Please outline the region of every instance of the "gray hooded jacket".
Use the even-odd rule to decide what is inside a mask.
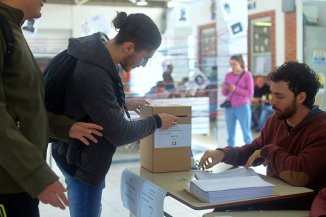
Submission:
[[[137,141],[153,133],[158,126],[157,117],[151,116],[143,120],[135,121],[130,121],[126,120],[116,98],[116,90],[114,82],[120,79],[118,73],[116,65],[113,62],[110,54],[104,45],[101,33],[96,33],[92,35],[80,38],[74,38],[69,40],[68,53],[78,59],[75,69],[66,91],[65,102],[65,114],[75,120],[82,121],[92,122],[103,126],[103,137],[98,137],[98,143],[87,146],[83,144],[78,140],[70,140],[69,144],[63,143],[57,143],[53,145],[53,155],[58,165],[69,173],[91,185],[98,186],[104,178],[109,169],[116,147]]]

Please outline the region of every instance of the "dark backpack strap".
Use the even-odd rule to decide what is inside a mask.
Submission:
[[[4,38],[6,42],[7,49],[5,55],[4,61],[4,65],[7,66],[10,62],[10,58],[12,51],[13,53],[14,45],[14,36],[10,25],[6,18],[4,18],[1,14],[0,16],[0,28],[3,34]]]
[[[119,104],[121,108],[123,108],[126,114],[130,121],[131,118],[130,115],[128,111],[128,109],[125,102],[125,98],[124,87],[122,82],[120,78],[119,80],[118,80],[114,82],[116,86],[117,92],[116,90],[116,95],[118,103]]]

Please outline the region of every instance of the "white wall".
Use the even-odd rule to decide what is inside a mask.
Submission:
[[[281,0],[255,0],[256,4],[256,8],[255,8],[248,10],[249,15],[255,14],[259,13],[276,9],[276,4],[279,4],[276,2],[281,2]]]
[[[319,9],[318,14],[318,21],[320,26],[326,26],[326,12],[325,14],[326,8],[326,0],[324,4],[324,5],[317,8]]]
[[[318,0],[314,1],[310,0],[296,0],[297,20],[297,58],[299,61],[303,61],[303,27],[302,22],[303,24],[303,18],[302,14],[304,13],[309,16],[311,17],[319,20],[319,25],[322,26],[326,26],[326,17],[325,10],[326,0]]]
[[[38,31],[36,36],[28,37],[28,41],[34,53],[38,56],[52,56],[66,48],[68,38],[73,37],[79,37],[83,35],[81,24],[89,19],[97,15],[102,14],[106,16],[108,25],[110,26],[112,30],[109,36],[113,37],[116,33],[111,25],[112,20],[116,15],[116,11],[124,11],[128,14],[133,13],[143,13],[149,16],[156,23],[159,28],[161,27],[161,21],[164,10],[160,8],[123,7],[97,6],[88,6],[84,5],[78,6],[53,4],[46,4],[42,9],[42,14]]]
[[[197,27],[200,25],[215,22],[211,20],[211,15],[209,10],[211,4],[211,0],[202,0],[200,1],[194,1],[190,3],[177,5],[176,7],[168,9],[167,24],[167,30],[168,30],[167,34],[171,33],[172,34],[182,34],[182,32],[178,31],[178,30],[190,29],[191,32],[188,31],[187,33],[193,34],[197,35]],[[186,7],[188,10],[188,17],[189,19],[188,23],[183,26],[178,25],[176,21],[179,15],[179,8],[182,7]]]
[[[175,64],[174,75],[174,80],[180,81],[183,77],[187,77],[193,73],[194,62],[197,62],[198,59],[197,54],[198,49],[197,46],[197,36],[198,26],[213,23],[216,21],[211,20],[210,5],[211,7],[211,0],[202,0],[200,1],[196,1],[190,2],[186,4],[181,3],[172,8],[167,9],[166,14],[166,30],[163,35],[164,41],[164,46],[168,53],[166,57],[166,62]],[[180,8],[186,8],[187,20],[186,22],[179,22],[178,19],[180,15]],[[194,61],[188,59],[189,49],[195,51]],[[188,44],[189,40],[193,42],[192,44]]]
[[[197,63],[198,57],[198,49],[197,45],[198,39],[198,26],[215,23],[217,30],[217,55],[218,79],[219,84],[223,80],[226,72],[229,71],[229,56],[236,53],[243,53],[246,60],[247,46],[247,39],[246,35],[237,39],[233,38],[231,39],[228,31],[227,22],[223,19],[219,1],[216,0],[216,20],[211,20],[210,6],[212,1],[210,0],[202,0],[200,1],[196,1],[187,4],[188,13],[190,14],[188,23],[186,23],[182,26],[176,21],[179,14],[179,7],[176,7],[167,11],[167,29],[164,35],[167,49],[171,48],[173,50],[179,47],[192,46],[195,51],[195,60]],[[245,28],[244,32],[247,32],[247,7],[246,0],[242,0],[242,5],[238,3],[239,10],[241,14],[239,19],[245,24],[244,28]],[[192,73],[192,68],[184,68],[183,70],[177,71],[176,77],[179,78],[186,76]],[[189,36],[193,37],[194,44],[192,45],[186,44]],[[171,62],[175,61],[175,58],[171,57]]]
[[[73,37],[76,37],[81,35],[82,33],[81,24],[92,17],[93,17],[99,14],[103,14],[103,15],[107,16],[107,21],[109,25],[111,25],[112,31],[112,32],[109,36],[113,37],[116,33],[113,28],[111,24],[112,20],[116,17],[117,11],[124,11],[128,14],[133,13],[143,13],[149,16],[156,24],[160,29],[161,23],[161,21],[163,13],[163,9],[157,8],[152,8],[130,7],[116,7],[94,6],[87,6],[81,5],[83,6],[74,6],[73,9],[72,19],[73,21]]]

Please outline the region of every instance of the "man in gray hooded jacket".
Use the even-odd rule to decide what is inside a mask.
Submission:
[[[139,66],[145,66],[149,58],[151,58],[161,43],[161,36],[157,27],[151,19],[143,14],[132,14],[128,15],[121,11],[113,21],[115,28],[120,30],[113,40],[106,40],[102,33],[96,33],[90,36],[69,40],[68,53],[78,59],[75,69],[65,94],[65,115],[75,120],[95,123],[103,126],[103,137],[97,138],[99,143],[86,146],[79,140],[71,140],[69,144],[56,142],[53,147],[53,155],[66,180],[70,205],[70,213],[72,217],[93,217],[100,216],[102,191],[105,185],[105,176],[109,169],[116,147],[137,141],[153,133],[158,128],[166,129],[178,121],[177,117],[164,113],[148,117],[144,120],[132,121],[125,119],[124,114],[130,105],[125,101],[122,82],[118,74],[117,64],[127,71]]]

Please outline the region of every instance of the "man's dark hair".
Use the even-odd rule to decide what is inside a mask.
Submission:
[[[138,51],[144,50],[150,52],[157,49],[161,45],[162,38],[159,30],[155,23],[146,15],[141,13],[131,14],[128,15],[124,12],[117,12],[117,16],[113,21],[114,28],[119,29],[119,31],[115,38],[116,43],[121,44],[125,42],[133,42],[135,45],[135,50]]]
[[[308,108],[312,108],[315,101],[315,97],[321,85],[318,80],[318,76],[307,64],[294,61],[285,62],[285,63],[268,74],[268,80],[275,82],[284,81],[288,83],[289,90],[293,92],[295,96],[302,92],[306,92],[306,99],[303,104],[307,106]]]

